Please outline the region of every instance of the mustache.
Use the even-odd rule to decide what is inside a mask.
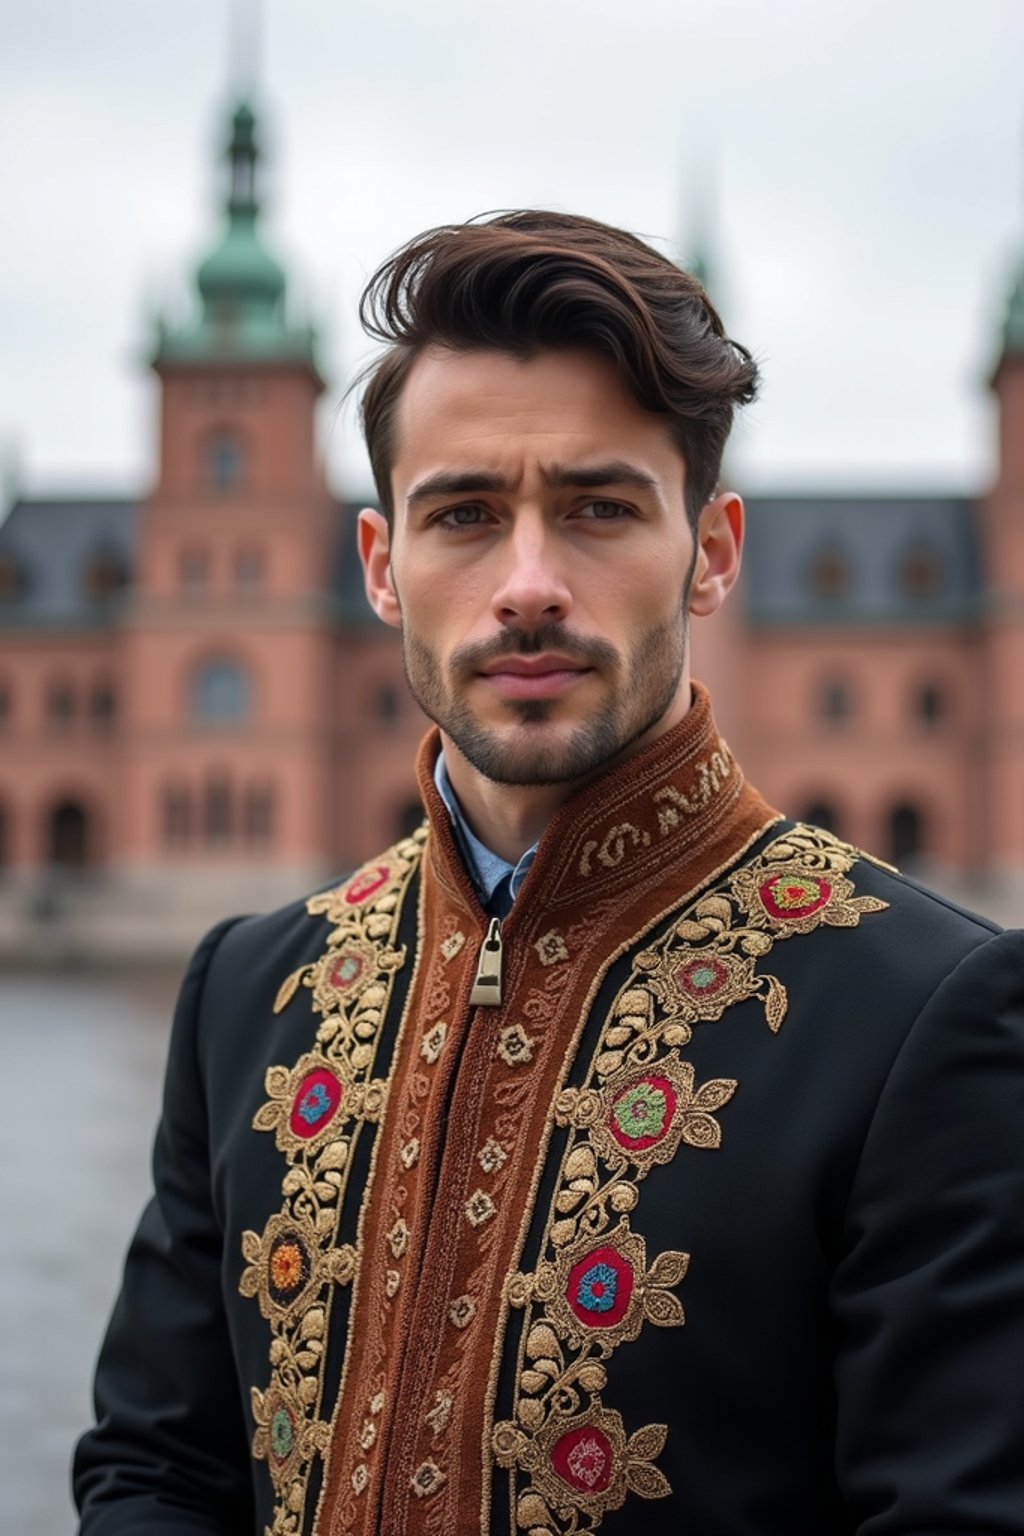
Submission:
[[[456,649],[450,660],[450,668],[455,674],[470,675],[489,665],[508,657],[537,655],[548,651],[595,666],[614,668],[620,666],[621,658],[615,647],[601,638],[574,635],[561,624],[550,623],[530,629],[509,629],[486,641],[464,645]]]

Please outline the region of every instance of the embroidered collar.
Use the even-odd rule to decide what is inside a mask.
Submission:
[[[754,835],[780,817],[749,784],[715,726],[707,689],[694,681],[691,708],[679,725],[573,794],[561,806],[542,837],[508,922],[517,926],[530,915],[584,906],[604,897],[628,901],[639,883],[665,885],[666,892],[685,888],[704,865],[710,870],[729,860]],[[418,785],[432,825],[428,856],[434,876],[471,911],[480,900],[456,839],[453,821],[433,779],[441,744],[436,726],[423,739],[417,761]]]
[[[456,840],[483,907],[498,916],[504,916],[513,903],[532,864],[539,845],[536,843],[526,850],[514,866],[491,850],[478,839],[470,827],[451,783],[442,749],[439,753],[433,775],[435,786],[450,816]]]

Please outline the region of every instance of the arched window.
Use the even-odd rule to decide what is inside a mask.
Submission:
[[[900,559],[898,571],[898,582],[901,594],[913,602],[937,596],[944,588],[946,575],[944,557],[929,539],[918,539],[905,549]]]
[[[913,702],[914,714],[919,721],[931,728],[938,726],[948,714],[948,699],[944,689],[939,683],[926,682],[916,689]]]
[[[835,677],[827,677],[820,683],[817,694],[816,711],[820,718],[833,725],[839,724],[849,719],[854,711],[854,695],[852,686],[846,679]]]
[[[233,808],[230,782],[224,774],[213,774],[207,782],[205,791],[203,824],[206,841],[213,846],[221,846],[228,842],[232,834]]]
[[[853,584],[853,570],[849,554],[837,543],[830,542],[820,546],[812,555],[808,567],[808,583],[812,596],[833,602],[850,594]]]
[[[65,728],[73,721],[76,711],[76,699],[74,690],[70,682],[64,678],[52,681],[47,691],[46,707],[47,717],[51,725],[59,729]]]
[[[50,814],[48,829],[48,846],[49,862],[55,866],[72,869],[80,869],[88,865],[93,857],[92,834],[89,817],[84,807],[76,801],[66,800],[55,806]]]
[[[234,565],[236,586],[243,592],[260,592],[264,584],[265,563],[263,550],[259,546],[245,545],[236,550]]]
[[[191,796],[187,785],[177,782],[164,784],[161,799],[161,821],[164,844],[170,848],[178,848],[188,845],[192,831],[192,807]]]
[[[203,663],[194,674],[191,695],[191,712],[194,718],[210,724],[239,724],[248,717],[251,707],[251,687],[249,673],[240,663],[228,658],[216,658]]]
[[[201,547],[189,546],[179,551],[179,577],[181,585],[186,594],[195,596],[203,592],[208,585],[209,571],[209,553]]]
[[[102,731],[111,730],[115,723],[117,714],[117,697],[113,684],[107,680],[100,680],[93,687],[90,699],[90,714],[96,726]]]
[[[924,823],[922,814],[918,807],[907,801],[894,806],[889,814],[888,825],[889,858],[891,863],[899,867],[923,854],[925,846]]]
[[[204,480],[210,487],[223,492],[231,491],[240,487],[244,481],[246,473],[246,446],[239,432],[227,429],[220,429],[209,435],[205,442]]]
[[[834,802],[824,798],[814,800],[808,804],[799,817],[801,821],[820,827],[838,836],[842,836],[841,825],[841,816]]]
[[[409,837],[420,827],[423,822],[425,814],[422,803],[417,799],[408,802],[404,805],[397,818],[396,837],[399,840]]]
[[[252,846],[267,846],[273,841],[275,798],[273,785],[264,782],[250,784],[247,789],[244,803],[243,824],[245,839]]]

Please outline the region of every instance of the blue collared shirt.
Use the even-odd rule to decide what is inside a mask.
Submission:
[[[527,849],[514,866],[486,847],[470,829],[449,778],[442,749],[437,759],[434,775],[435,786],[450,816],[456,841],[469,874],[477,890],[482,906],[493,915],[501,918],[507,915],[532,864],[537,851],[537,843]]]

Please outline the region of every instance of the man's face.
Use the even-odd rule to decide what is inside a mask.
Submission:
[[[687,711],[689,691],[686,663],[687,593],[696,547],[684,506],[685,464],[662,419],[634,404],[608,361],[585,351],[546,352],[526,362],[504,353],[434,350],[426,351],[412,367],[398,405],[392,478],[394,513],[386,591],[373,598],[380,614],[401,626],[406,677],[418,702],[479,774],[502,784],[567,784],[606,764],[639,738],[672,724]],[[386,533],[379,518],[360,535],[371,588],[374,544],[380,571]]]

